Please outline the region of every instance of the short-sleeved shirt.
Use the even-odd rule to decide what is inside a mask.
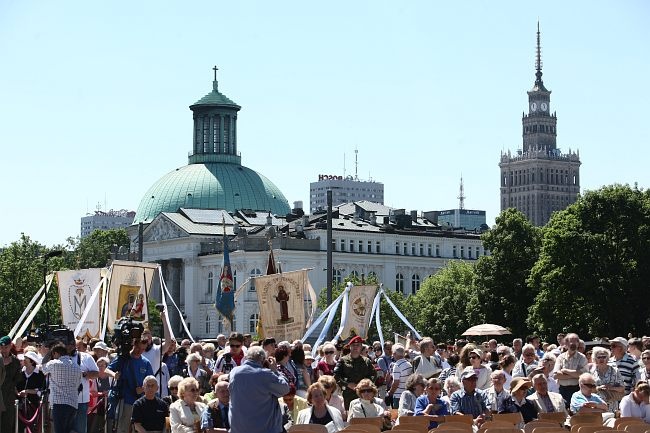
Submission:
[[[575,370],[579,373],[586,372],[588,363],[585,355],[577,351],[571,357],[568,351],[562,353],[557,357],[554,369],[554,373],[562,369],[566,369]],[[578,385],[578,378],[573,378],[569,379],[557,379],[560,386],[574,386]]]
[[[393,380],[399,380],[399,383],[397,387],[394,392],[394,397],[399,398],[406,388],[406,381],[409,375],[413,374],[413,368],[409,362],[403,358],[396,361],[392,366],[392,370],[391,372]]]
[[[618,362],[615,358],[611,357],[609,364],[615,366],[618,370],[624,381],[626,395],[630,392],[638,379],[640,365],[633,357],[626,353]]]
[[[150,431],[162,431],[165,426],[165,419],[169,414],[169,407],[163,400],[154,395],[154,399],[150,400],[143,396],[134,402],[131,420],[134,423],[140,423],[145,430]]]
[[[43,368],[43,372],[49,375],[50,403],[55,404],[62,404],[77,408],[78,404],[79,385],[82,377],[82,373],[80,367],[67,356],[63,356],[58,359],[50,360]]]
[[[136,387],[142,387],[144,378],[149,375],[153,375],[151,363],[143,356],[136,358],[130,356],[127,358],[119,357],[113,360],[108,367],[111,371],[120,372],[120,378],[119,382],[122,389],[122,394],[125,404],[132,405],[140,396],[136,394]]]
[[[472,415],[473,419],[488,411],[488,406],[487,397],[485,391],[476,388],[473,394],[469,394],[464,391],[464,389],[460,389],[452,394],[450,398],[452,415],[459,412],[466,415]]]
[[[572,412],[576,413],[580,410],[584,403],[589,402],[594,402],[602,404],[606,404],[604,400],[596,394],[592,394],[588,397],[583,394],[582,392],[578,391],[573,394],[571,398],[570,407]]]

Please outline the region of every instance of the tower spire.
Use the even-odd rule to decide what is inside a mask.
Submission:
[[[540,25],[538,19],[537,26],[537,34],[536,57],[535,65],[536,71],[536,79],[535,84],[539,87],[543,87],[542,74],[541,46],[540,39],[541,41],[540,34]]]
[[[462,174],[461,173],[459,196],[457,197],[459,200],[459,209],[462,210],[466,207],[465,206],[464,202],[466,197],[464,193],[464,186]]]

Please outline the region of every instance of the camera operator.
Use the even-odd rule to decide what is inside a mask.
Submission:
[[[17,391],[15,386],[20,380],[22,376],[20,362],[12,352],[12,339],[8,336],[3,336],[0,340],[0,361],[2,362],[4,371],[4,380],[1,384],[2,401],[4,401],[5,411],[1,413],[0,432],[13,432],[15,429],[15,423],[16,411],[15,400]]]
[[[112,361],[108,368],[112,371],[116,373],[117,382],[114,386],[118,388],[117,391],[120,397],[118,408],[117,423],[117,433],[128,433],[131,422],[133,403],[144,393],[143,382],[145,377],[153,374],[151,363],[143,356],[142,356],[148,344],[148,340],[143,334],[142,337],[132,339],[132,347],[128,355],[122,354]]]
[[[244,351],[242,347],[243,346],[244,338],[241,333],[232,332],[229,338],[229,344],[226,348],[227,351],[218,358],[215,364],[215,372],[229,373],[233,368],[240,365],[244,357]]]
[[[74,340],[68,343],[66,348],[73,362],[79,366],[82,372],[82,378],[81,382],[82,388],[78,396],[78,407],[77,414],[74,425],[75,432],[87,432],[87,413],[90,400],[90,381],[96,379],[99,374],[99,369],[92,355],[84,351],[77,350],[77,346]]]
[[[74,428],[79,398],[79,390],[82,377],[81,367],[69,356],[66,346],[61,343],[56,343],[43,360],[44,363],[43,372],[49,376],[49,388],[50,394],[49,399],[52,410],[52,414],[54,433],[70,433]],[[48,360],[51,355],[52,360]]]

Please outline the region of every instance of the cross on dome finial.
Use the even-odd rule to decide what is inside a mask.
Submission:
[[[211,69],[214,71],[213,90],[214,92],[218,91],[218,87],[217,74],[218,68],[216,65]]]
[[[216,65],[212,68],[214,72],[214,81],[218,80],[217,79],[217,74],[218,68]]]

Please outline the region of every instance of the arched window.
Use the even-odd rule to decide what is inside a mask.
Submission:
[[[259,314],[255,313],[250,316],[249,323],[249,333],[252,334],[256,334],[257,332],[257,327],[259,320]]]
[[[258,269],[256,268],[250,271],[250,277],[256,277],[261,275],[261,271]],[[254,292],[256,291],[255,284],[255,282],[253,278],[251,278],[249,286],[249,291]]]
[[[414,294],[419,290],[420,286],[420,279],[419,275],[415,274],[412,277],[412,294]]]
[[[214,277],[213,272],[209,272],[208,277],[207,293],[208,295],[212,295],[213,291],[213,283]]]
[[[400,273],[399,272],[396,276],[395,285],[395,290],[398,292],[403,294],[404,292],[404,278],[402,274]]]

